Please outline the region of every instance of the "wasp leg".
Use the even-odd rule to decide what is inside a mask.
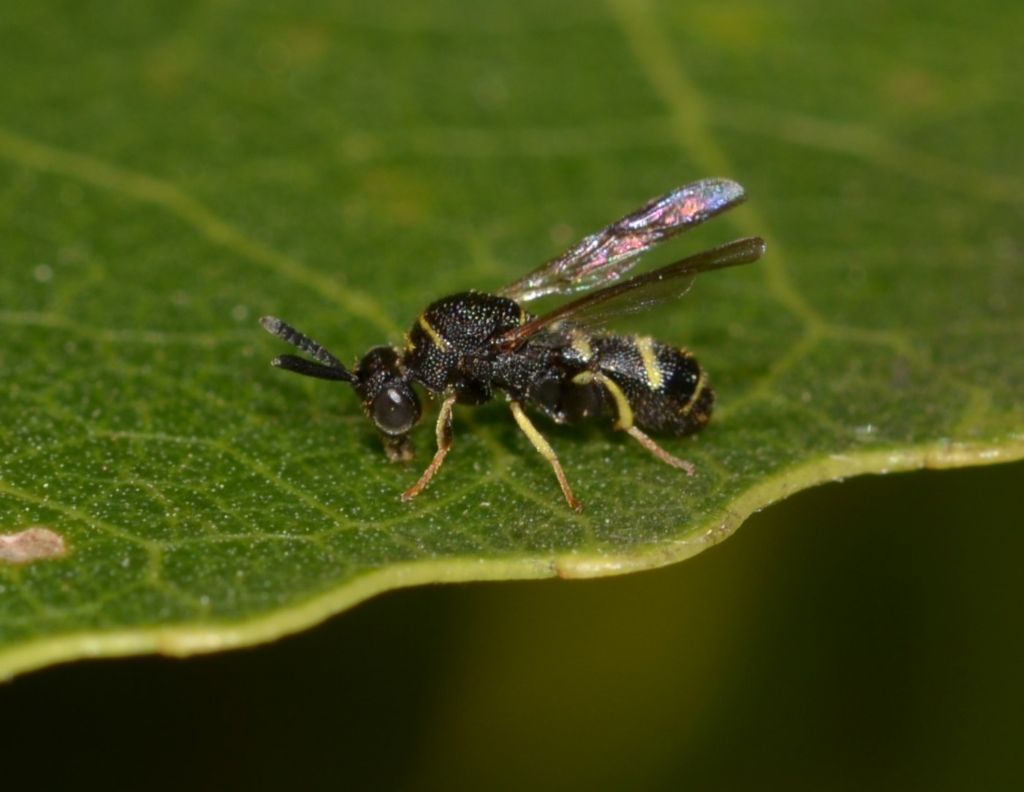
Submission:
[[[518,402],[510,401],[510,407],[513,415],[519,427],[529,439],[539,453],[551,464],[564,496],[571,508],[578,512],[583,511],[583,504],[574,497],[556,454],[548,442],[529,419]]]
[[[634,413],[624,393],[615,381],[601,373],[595,373],[592,378],[604,387],[610,396],[615,406],[618,417],[613,428],[624,431],[636,440],[646,449],[664,463],[685,471],[690,476],[695,475],[696,469],[692,463],[678,458],[666,451],[634,424]]]
[[[663,462],[669,465],[685,471],[690,476],[695,475],[696,471],[695,466],[691,463],[674,456],[663,449],[652,439],[634,425],[625,431],[640,443],[646,449]]]
[[[444,400],[441,405],[436,426],[437,449],[432,460],[415,485],[402,493],[401,499],[406,502],[411,500],[423,491],[441,466],[452,445],[452,420],[453,408],[456,401],[456,395],[449,395]]]

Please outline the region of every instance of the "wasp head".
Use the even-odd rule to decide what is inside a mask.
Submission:
[[[351,384],[360,398],[364,411],[382,434],[387,455],[393,461],[412,459],[412,447],[407,435],[421,417],[421,405],[408,377],[401,367],[399,356],[392,348],[384,346],[374,347],[365,354],[353,371],[349,371],[338,359],[316,342],[303,335],[280,319],[268,316],[259,320],[264,329],[310,355],[314,361],[292,355],[282,355],[272,361],[273,365],[300,374],[324,379],[345,381]]]
[[[391,347],[377,346],[368,351],[358,363],[354,372],[354,386],[361,400],[363,409],[384,436],[385,450],[392,461],[410,459],[413,453],[407,435],[421,417],[421,404],[407,377],[399,364],[398,354]]]

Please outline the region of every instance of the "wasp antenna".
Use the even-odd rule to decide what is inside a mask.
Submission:
[[[345,369],[328,366],[291,355],[283,355],[275,358],[271,361],[271,365],[298,374],[328,380],[354,382],[354,376]]]
[[[277,317],[264,315],[259,321],[262,327],[270,333],[291,344],[301,351],[307,353],[317,361],[318,366],[291,355],[281,356],[272,361],[272,365],[306,375],[329,379],[343,380],[352,382],[355,378],[337,358],[317,342],[304,335]],[[324,373],[325,368],[333,373],[329,377]]]
[[[282,326],[286,325],[283,321],[276,317],[268,315],[260,318],[259,322],[264,329],[274,335],[280,335]]]

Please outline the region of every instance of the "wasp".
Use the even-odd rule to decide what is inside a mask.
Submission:
[[[679,437],[700,430],[710,419],[714,396],[706,375],[691,352],[647,337],[610,334],[600,329],[614,316],[648,309],[686,293],[699,273],[755,261],[765,253],[765,242],[759,237],[743,238],[696,254],[650,272],[621,280],[646,250],[744,201],[742,186],[726,179],[707,179],[688,184],[651,201],[494,294],[469,290],[434,301],[416,318],[401,348],[380,345],[369,350],[350,370],[322,346],[273,315],[259,320],[265,329],[313,358],[282,354],[271,365],[302,375],[350,383],[381,436],[390,461],[409,461],[413,456],[409,434],[422,415],[416,385],[441,400],[436,426],[436,453],[416,483],[400,496],[408,502],[421,493],[437,473],[453,445],[453,411],[456,404],[477,405],[490,401],[498,390],[505,395],[516,423],[539,453],[550,463],[568,505],[579,512],[583,505],[574,495],[555,451],[523,409],[529,407],[559,424],[576,424],[587,419],[606,418],[663,462],[694,475],[694,466],[664,450],[646,432]],[[562,295],[593,290],[542,315],[530,314],[522,304],[549,295]]]

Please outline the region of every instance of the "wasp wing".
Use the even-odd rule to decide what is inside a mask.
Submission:
[[[756,236],[737,240],[683,259],[661,268],[606,287],[572,301],[503,334],[494,341],[496,348],[508,350],[515,349],[540,331],[564,322],[573,327],[590,327],[603,324],[615,316],[647,310],[666,301],[679,298],[688,291],[697,275],[712,270],[756,261],[766,250],[765,242]]]
[[[548,294],[587,290],[603,283],[617,280],[633,267],[641,255],[660,242],[701,223],[744,200],[744,190],[738,183],[725,179],[706,179],[689,184],[650,201],[642,207],[602,230],[585,238],[561,256],[551,260],[498,293],[519,302],[529,301]]]

